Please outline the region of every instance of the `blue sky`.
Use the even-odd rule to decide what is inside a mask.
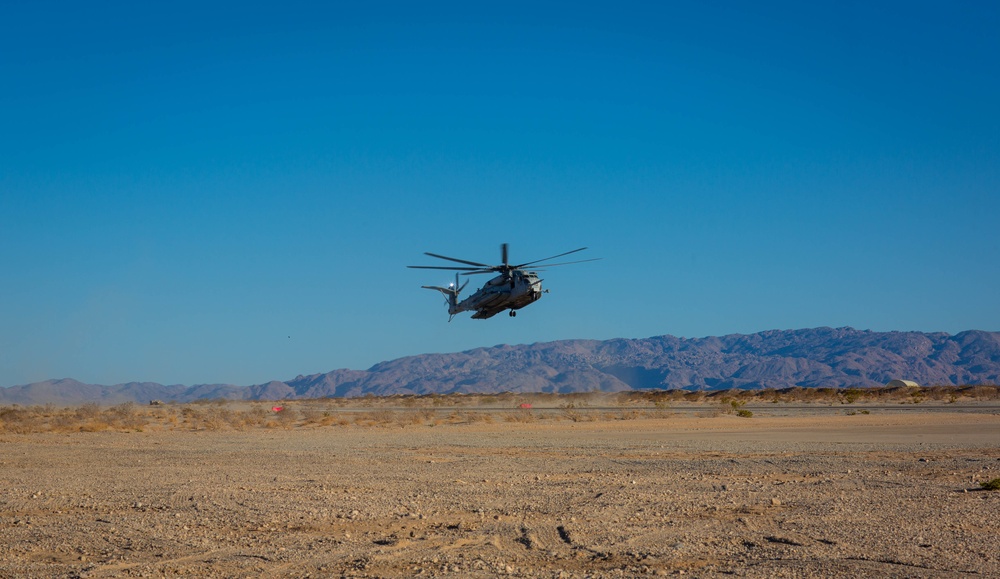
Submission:
[[[574,338],[638,338],[664,334],[691,337],[822,326],[925,331],[1000,330],[1000,105],[1000,4],[993,2],[867,2],[349,3],[285,1],[280,3],[158,2],[5,2],[0,11],[0,387],[66,376],[102,385],[133,381],[252,384],[341,368],[361,369],[399,356]],[[419,285],[448,283],[448,273],[405,269],[405,265],[435,265],[424,250],[482,262],[499,262],[499,244],[510,242],[512,262],[525,262],[583,246],[600,261],[551,269],[543,275],[549,294],[514,317],[472,320],[464,313],[449,324],[441,296]]]

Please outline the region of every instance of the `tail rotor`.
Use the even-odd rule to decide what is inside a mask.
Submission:
[[[438,286],[420,286],[423,288],[437,290],[446,296],[446,302],[450,316],[449,323],[452,318],[458,311],[458,297],[460,293],[470,281],[468,280],[463,284],[459,285],[459,273],[455,274],[455,282],[451,284],[447,288]]]

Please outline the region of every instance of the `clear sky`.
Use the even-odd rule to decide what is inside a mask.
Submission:
[[[994,2],[307,2],[2,2],[0,8],[0,387],[65,377],[103,385],[132,381],[253,384],[342,368],[360,369],[400,356],[575,338],[693,337],[823,326],[925,331],[1000,330],[1000,3]],[[448,283],[449,273],[406,269],[405,265],[436,265],[423,251],[498,263],[501,242],[510,242],[511,261],[524,262],[588,245],[579,256],[604,259],[545,271],[546,297],[519,313],[480,321],[463,314],[448,324],[442,296],[419,285]]]

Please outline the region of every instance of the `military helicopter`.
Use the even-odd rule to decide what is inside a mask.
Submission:
[[[492,265],[449,257],[425,251],[425,255],[467,265],[462,267],[452,266],[406,266],[418,269],[455,270],[455,283],[446,288],[437,286],[422,286],[420,287],[439,291],[446,296],[450,321],[456,314],[467,311],[474,311],[472,319],[487,319],[504,310],[509,310],[509,316],[516,317],[516,311],[540,299],[549,290],[542,290],[541,280],[537,275],[537,271],[528,271],[523,268],[588,249],[584,247],[546,258],[513,265],[508,263],[508,244],[504,242],[501,246],[502,265]],[[472,295],[459,302],[458,297],[469,281],[459,286],[459,276],[459,272],[465,272],[460,275],[472,275],[496,272],[500,274],[490,280]],[[542,264],[540,268],[545,268],[597,260],[601,258],[595,258],[561,263]]]

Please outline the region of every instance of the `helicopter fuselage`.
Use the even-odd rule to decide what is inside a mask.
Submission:
[[[491,317],[504,310],[510,310],[512,315],[515,310],[522,308],[540,299],[542,295],[541,281],[535,272],[515,270],[508,275],[499,275],[488,281],[484,286],[462,301],[449,308],[449,314],[455,314],[466,311],[475,311],[471,318],[478,319],[485,319]]]

